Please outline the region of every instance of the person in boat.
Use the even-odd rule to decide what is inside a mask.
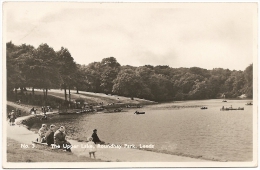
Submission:
[[[71,150],[69,146],[71,146],[71,145],[66,139],[65,128],[66,127],[62,126],[54,133],[54,143],[55,145],[59,145],[61,149],[62,148],[64,150],[71,152]],[[66,147],[67,146],[69,147]]]
[[[42,124],[42,126],[39,130],[38,132],[39,136],[38,142],[43,143],[47,142],[46,141],[46,138],[45,138],[47,131],[47,125],[46,124]]]
[[[50,125],[50,128],[47,132],[45,137],[46,139],[46,143],[47,141],[48,146],[51,146],[51,144],[54,144],[54,139],[55,125],[51,124],[53,125]]]
[[[93,141],[96,145],[98,143],[102,143],[102,142],[99,138],[97,134],[97,129],[95,129],[94,128],[93,133],[91,137],[93,138]]]
[[[224,110],[225,109],[223,105],[222,109]]]

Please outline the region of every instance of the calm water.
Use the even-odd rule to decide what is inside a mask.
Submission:
[[[106,142],[118,144],[134,144],[139,146],[139,144],[154,144],[156,150],[174,153],[172,154],[191,156],[200,156],[205,159],[213,159],[223,161],[248,161],[252,160],[253,144],[252,146],[253,134],[253,107],[244,104],[250,101],[240,100],[230,100],[226,103],[221,102],[221,100],[206,100],[202,101],[193,101],[161,104],[156,106],[150,106],[140,109],[147,113],[144,115],[134,115],[132,110],[125,112],[109,114],[104,113],[89,115],[83,115],[70,121],[75,123],[74,134],[76,133],[77,138],[85,140],[91,135],[94,128],[97,128],[99,137]],[[208,107],[207,111],[197,108],[168,109],[175,105],[184,106],[203,105]],[[221,106],[231,106],[236,107],[244,107],[245,111],[220,111]]]

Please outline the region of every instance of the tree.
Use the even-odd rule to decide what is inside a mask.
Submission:
[[[37,57],[36,55],[36,51],[33,47],[31,50],[25,53],[20,55],[16,60],[19,65],[20,73],[23,75],[24,79],[24,86],[27,87],[32,87],[33,98],[34,100],[34,88],[36,87],[40,87],[42,82],[41,79],[40,71],[39,67],[40,68],[42,64],[42,60]],[[32,101],[34,101],[33,99]]]
[[[84,71],[85,71],[84,67],[86,66],[77,64],[77,70],[76,70],[74,78],[76,90],[77,90],[77,94],[79,94],[79,90],[84,90],[85,92],[88,88],[88,84],[86,76]]]
[[[154,97],[153,100],[158,101],[168,101],[173,99],[172,90],[172,84],[170,80],[168,79],[163,75],[159,74],[154,74],[156,75],[151,76],[150,81],[150,86],[151,92]]]
[[[104,58],[101,62],[101,70],[102,70],[100,82],[101,83],[100,86],[103,92],[107,94],[112,92],[113,84],[113,80],[116,79],[117,75],[120,70],[120,65],[114,57],[110,57],[108,58]]]
[[[61,47],[61,49],[56,53],[58,60],[58,66],[59,72],[61,79],[61,88],[64,89],[65,101],[67,101],[67,95],[66,90],[69,89],[69,102],[71,98],[70,95],[70,90],[76,83],[74,80],[77,69],[76,63],[75,63],[73,58],[68,50],[68,49]]]
[[[252,98],[253,96],[253,64],[251,64],[245,69],[244,73],[244,77],[246,81],[244,88],[244,92],[245,92],[247,97]]]
[[[6,55],[7,61],[7,89],[8,95],[15,87],[15,97],[17,101],[17,90],[20,86],[21,90],[21,93],[23,93],[24,88],[26,84],[26,77],[27,75],[23,72],[24,70],[23,71],[24,64],[19,61],[19,57],[28,53],[29,53],[35,49],[33,47],[29,45],[23,44],[19,46],[15,46],[12,42],[8,42],[6,45],[7,53],[7,57]]]
[[[134,98],[134,97],[140,95],[140,94],[142,90],[142,84],[141,79],[134,71],[130,69],[125,69],[127,70],[120,71],[117,77],[114,82],[113,90],[112,92],[117,94],[126,96],[131,97],[132,101]]]
[[[84,70],[86,76],[86,80],[89,88],[89,91],[96,92],[94,93],[101,92],[101,87],[100,89],[101,81],[101,63],[99,62],[93,62],[86,66],[86,68]]]
[[[38,66],[36,67],[38,71],[39,80],[39,84],[38,87],[43,89],[44,99],[46,103],[47,100],[47,95],[48,89],[52,88],[56,88],[59,87],[60,79],[60,75],[57,66],[57,59],[55,51],[50,47],[46,44],[42,44],[37,48],[36,55],[37,61],[39,61]]]

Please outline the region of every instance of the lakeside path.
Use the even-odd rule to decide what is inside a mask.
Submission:
[[[192,158],[173,155],[153,152],[149,151],[145,151],[136,149],[131,149],[123,148],[119,149],[115,148],[105,148],[107,149],[102,148],[98,148],[96,155],[96,158],[104,161],[121,162],[212,162],[205,160]],[[9,126],[8,122],[7,124],[6,122],[7,130],[7,138],[13,139],[13,140],[17,141],[22,144],[29,144],[30,147],[33,141],[39,136],[22,125]],[[72,145],[75,146],[80,146],[77,148],[72,148],[72,152],[77,156],[84,156],[82,155],[88,156],[88,155],[87,151],[84,151],[84,148],[81,148],[81,145],[86,145],[86,143],[80,142],[73,140],[69,140]],[[26,116],[20,117],[16,119],[16,122],[20,122],[34,115],[30,115]]]

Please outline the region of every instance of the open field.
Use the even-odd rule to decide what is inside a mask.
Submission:
[[[130,97],[119,96],[115,95],[107,95],[102,93],[98,93],[86,92],[80,91],[78,95],[75,90],[71,90],[71,100],[82,99],[89,103],[99,103],[103,102],[104,105],[106,105],[110,103],[117,103],[136,104],[153,104],[157,102],[155,102],[143,99],[138,98],[134,98],[134,100],[131,100]],[[52,89],[48,91],[48,95],[56,97],[62,99],[64,99],[64,90]],[[44,95],[43,94],[42,90],[38,89],[35,89],[35,94],[42,95]],[[27,94],[31,93],[31,89],[27,89]],[[67,96],[68,94],[68,89],[67,91]]]

